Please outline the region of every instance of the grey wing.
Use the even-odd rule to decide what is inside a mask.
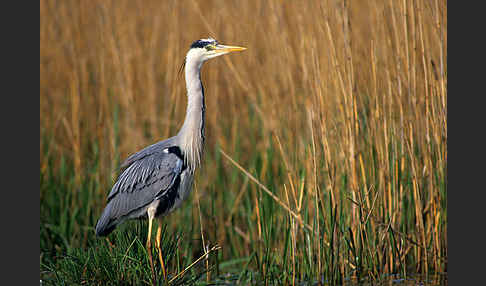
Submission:
[[[111,232],[119,223],[128,218],[132,218],[145,215],[144,211],[146,207],[156,199],[169,200],[173,200],[177,193],[177,189],[180,182],[180,177],[183,167],[183,159],[176,154],[163,151],[160,149],[131,162],[119,176],[108,197],[108,203],[103,212],[96,226],[96,233],[99,235],[105,235]],[[162,202],[165,206],[170,202]]]

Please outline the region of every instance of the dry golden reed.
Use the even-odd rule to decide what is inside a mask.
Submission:
[[[57,170],[62,155],[74,165],[78,183],[88,176],[95,176],[100,183],[95,206],[101,208],[120,161],[142,147],[173,135],[182,124],[186,102],[184,76],[179,70],[191,41],[210,36],[224,43],[248,47],[244,53],[225,57],[207,63],[202,71],[206,95],[206,159],[198,179],[199,192],[210,196],[217,206],[225,204],[219,192],[233,192],[239,198],[248,185],[255,204],[253,218],[259,229],[249,234],[244,219],[235,218],[233,226],[227,217],[216,218],[218,244],[225,248],[226,232],[234,232],[242,240],[241,255],[249,255],[248,241],[261,239],[259,198],[261,189],[243,174],[228,190],[210,187],[222,173],[209,165],[221,160],[223,171],[229,174],[237,168],[215,146],[220,148],[273,193],[284,206],[281,211],[292,223],[292,262],[307,249],[295,249],[306,240],[304,231],[299,226],[304,207],[310,217],[305,221],[329,247],[332,226],[325,211],[330,199],[337,213],[346,212],[346,224],[355,243],[370,244],[361,233],[372,231],[377,235],[372,247],[363,248],[383,266],[385,272],[391,272],[414,256],[416,271],[445,271],[447,258],[447,215],[444,207],[447,179],[447,1],[378,0],[374,1],[174,1],[47,1],[40,1],[40,151],[41,173],[47,168],[46,155],[55,158],[49,167]],[[406,218],[404,199],[414,203],[412,229],[403,228]],[[262,161],[258,173],[246,167],[256,156]],[[324,250],[315,242],[318,266],[320,270]],[[86,171],[95,159],[97,153],[98,169],[94,174]],[[356,267],[349,257],[343,254],[344,267]],[[236,206],[226,207],[231,216],[239,217]],[[313,217],[326,217],[314,223]],[[396,246],[400,258],[394,258]]]

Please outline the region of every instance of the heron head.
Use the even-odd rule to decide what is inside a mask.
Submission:
[[[210,38],[206,39],[201,39],[193,42],[186,56],[186,60],[192,59],[200,61],[201,63],[209,59],[223,55],[232,52],[245,50],[246,48],[242,47],[234,46],[223,45],[218,43],[215,39]]]

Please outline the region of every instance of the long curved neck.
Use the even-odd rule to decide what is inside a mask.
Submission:
[[[188,101],[185,119],[182,127],[178,134],[180,140],[179,144],[186,159],[186,162],[189,168],[193,170],[200,164],[203,151],[204,139],[204,119],[205,109],[204,92],[200,76],[200,70],[203,62],[187,60],[185,68],[185,75]]]

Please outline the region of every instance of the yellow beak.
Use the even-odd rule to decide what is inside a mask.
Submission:
[[[221,45],[219,44],[215,47],[218,49],[214,50],[219,53],[226,53],[240,51],[246,50],[246,48],[245,47],[233,46]]]

